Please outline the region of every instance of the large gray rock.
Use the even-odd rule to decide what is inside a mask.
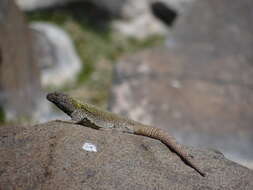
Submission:
[[[99,131],[78,125],[68,124],[61,122],[52,122],[41,125],[21,127],[22,126],[0,126],[0,189],[45,189],[49,190],[62,189],[68,190],[83,189],[87,190],[92,189],[123,189],[141,190],[152,189],[174,189],[178,190],[183,189],[238,189],[249,190],[253,189],[253,171],[250,170],[226,159],[221,153],[209,150],[203,150],[185,147],[194,157],[199,166],[207,173],[207,177],[202,177],[192,169],[186,165],[172,152],[163,144],[156,140],[146,137],[125,134],[112,131]]]
[[[33,50],[31,34],[23,15],[12,0],[1,0],[0,3],[0,107],[4,108],[6,119],[15,120],[18,118],[30,117],[35,114],[35,110],[40,110],[44,109],[40,105],[42,99],[42,95],[40,83],[40,72],[36,60],[33,56]]]
[[[247,166],[253,169],[253,108],[253,81],[253,67],[252,63],[253,57],[253,39],[252,35],[253,1],[249,0],[240,1],[234,0],[200,0],[184,15],[176,23],[173,36],[168,37],[167,46],[138,53],[121,59],[115,68],[116,74],[111,101],[111,110],[128,116],[137,120],[146,122],[170,130],[182,143],[195,146],[216,148],[220,150],[231,159]]]
[[[36,58],[41,70],[41,82],[43,86],[53,86],[58,87],[75,82],[78,74],[81,69],[81,60],[77,54],[72,42],[68,34],[62,29],[55,25],[49,23],[41,22],[34,22],[30,24],[30,28],[33,30],[34,38],[34,46]]]

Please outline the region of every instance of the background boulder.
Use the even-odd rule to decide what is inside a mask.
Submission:
[[[35,52],[35,55],[41,71],[41,84],[44,86],[50,86],[59,87],[65,84],[70,84],[76,81],[77,75],[81,69],[81,61],[73,45],[72,40],[66,32],[56,25],[48,23],[42,22],[33,22],[30,26],[33,32]]]

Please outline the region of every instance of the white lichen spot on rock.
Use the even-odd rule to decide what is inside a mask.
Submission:
[[[178,80],[172,80],[171,82],[171,86],[178,89],[182,87],[182,85],[180,81]]]
[[[84,146],[83,144],[82,149],[90,152],[97,152],[97,148],[94,144],[90,143],[84,143]]]

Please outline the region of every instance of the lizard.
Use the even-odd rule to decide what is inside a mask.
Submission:
[[[197,171],[201,176],[205,177],[206,175],[199,167],[192,162],[190,158],[191,156],[179,146],[177,142],[174,137],[170,136],[167,132],[159,128],[152,127],[138,122],[121,116],[111,112],[105,111],[90,104],[81,102],[73,98],[66,94],[58,92],[55,92],[47,94],[47,99],[68,115],[69,115],[74,122],[81,125],[97,129],[115,129],[121,132],[139,135],[150,137],[159,140],[167,146],[173,151],[188,165]]]

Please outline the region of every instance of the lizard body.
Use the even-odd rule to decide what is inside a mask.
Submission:
[[[200,170],[190,159],[190,157],[182,148],[178,146],[176,140],[167,133],[161,129],[142,124],[133,120],[119,116],[119,115],[106,111],[100,109],[92,105],[86,103],[82,103],[74,99],[67,95],[62,93],[55,92],[47,94],[47,99],[53,103],[64,112],[71,117],[71,119],[79,124],[93,128],[98,129],[102,128],[105,129],[115,129],[119,131],[134,134],[145,136],[160,140],[162,142],[170,148],[177,154],[180,156],[183,161],[197,171],[201,176],[205,176],[205,173]]]

